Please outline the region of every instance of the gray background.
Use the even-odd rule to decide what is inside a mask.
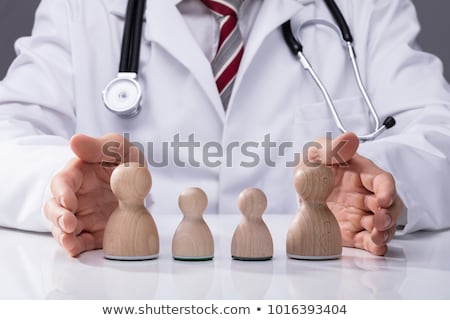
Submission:
[[[450,36],[446,38],[449,34],[450,30],[450,0],[413,0],[417,8],[420,21],[422,25],[422,31],[419,37],[419,42],[423,49],[433,53],[440,57],[444,61],[446,79],[450,79]],[[8,67],[15,55],[13,47],[14,42],[18,37],[28,35],[30,32],[33,21],[34,12],[40,0],[0,0],[0,80],[4,77]]]

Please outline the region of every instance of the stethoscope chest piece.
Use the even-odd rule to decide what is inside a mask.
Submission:
[[[142,94],[140,85],[136,79],[136,74],[132,73],[119,73],[117,78],[113,79],[105,88],[103,92],[103,100],[106,107],[115,114],[123,118],[131,118],[136,116],[140,111],[140,107]]]
[[[122,43],[121,57],[120,58],[119,72],[116,78],[109,82],[102,93],[103,97],[103,101],[107,109],[118,116],[127,119],[134,117],[139,114],[141,107],[142,90],[138,81],[139,61],[139,56],[141,44],[142,29],[146,4],[147,0],[128,0]]]

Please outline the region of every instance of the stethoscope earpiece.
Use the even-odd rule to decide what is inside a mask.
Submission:
[[[383,125],[387,128],[385,129],[389,129],[393,127],[394,125],[395,127],[396,122],[395,118],[391,116],[390,116],[388,117],[387,117],[383,123]]]

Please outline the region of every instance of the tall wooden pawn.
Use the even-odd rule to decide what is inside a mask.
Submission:
[[[157,258],[159,251],[159,237],[156,225],[152,217],[145,207],[144,200],[151,188],[152,181],[150,173],[147,168],[143,167],[138,163],[127,163],[118,166],[112,173],[110,183],[112,191],[118,200],[118,206],[111,215],[107,223],[104,234],[103,245],[104,256],[108,259],[119,260],[145,260]]]
[[[232,258],[237,260],[252,261],[260,261],[272,259],[273,253],[273,241],[270,231],[262,218],[262,216],[267,206],[267,199],[264,193],[260,190],[256,188],[248,188],[241,192],[238,201],[238,206],[243,215],[241,222],[236,229],[232,238],[231,251]]]
[[[183,219],[175,231],[172,243],[172,255],[175,260],[194,261],[203,261],[213,259],[214,253],[214,242],[212,234],[208,226],[203,218],[203,214],[207,206],[207,197],[203,190],[196,188],[189,188],[181,193],[178,200],[180,209],[184,215]]]
[[[317,167],[309,167],[303,166],[296,170],[294,180],[296,190],[302,200],[301,206],[288,231],[286,248],[288,257],[296,259],[316,260],[338,259],[342,253],[342,244],[340,228],[335,217],[328,207],[326,201],[333,189],[334,185],[334,177],[331,168],[322,165]]]

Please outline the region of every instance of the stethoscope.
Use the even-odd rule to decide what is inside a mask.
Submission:
[[[146,0],[128,0],[122,43],[119,71],[117,77],[107,84],[102,94],[104,103],[107,109],[122,118],[128,119],[137,116],[141,109],[142,91],[138,79],[139,63],[141,40]]]
[[[139,58],[142,30],[146,0],[129,0],[128,3],[122,45],[119,73],[105,88],[103,92],[103,100],[106,108],[122,118],[128,119],[136,116],[139,112],[141,107],[142,91],[138,80]],[[348,55],[351,61],[353,72],[360,91],[374,121],[374,127],[372,132],[364,135],[358,135],[360,141],[373,140],[385,130],[394,126],[396,122],[392,116],[387,117],[382,124],[362,81],[353,44],[353,37],[346,21],[341,11],[333,0],[324,0],[339,29],[329,22],[321,20],[314,20],[314,23],[319,23],[332,28],[341,33]],[[293,34],[290,20],[281,25],[284,39],[291,52],[296,56],[303,67],[310,75],[322,94],[338,128],[342,133],[349,132],[344,126],[338,114],[335,106],[326,88],[310,63],[303,53],[303,47],[299,40]]]

